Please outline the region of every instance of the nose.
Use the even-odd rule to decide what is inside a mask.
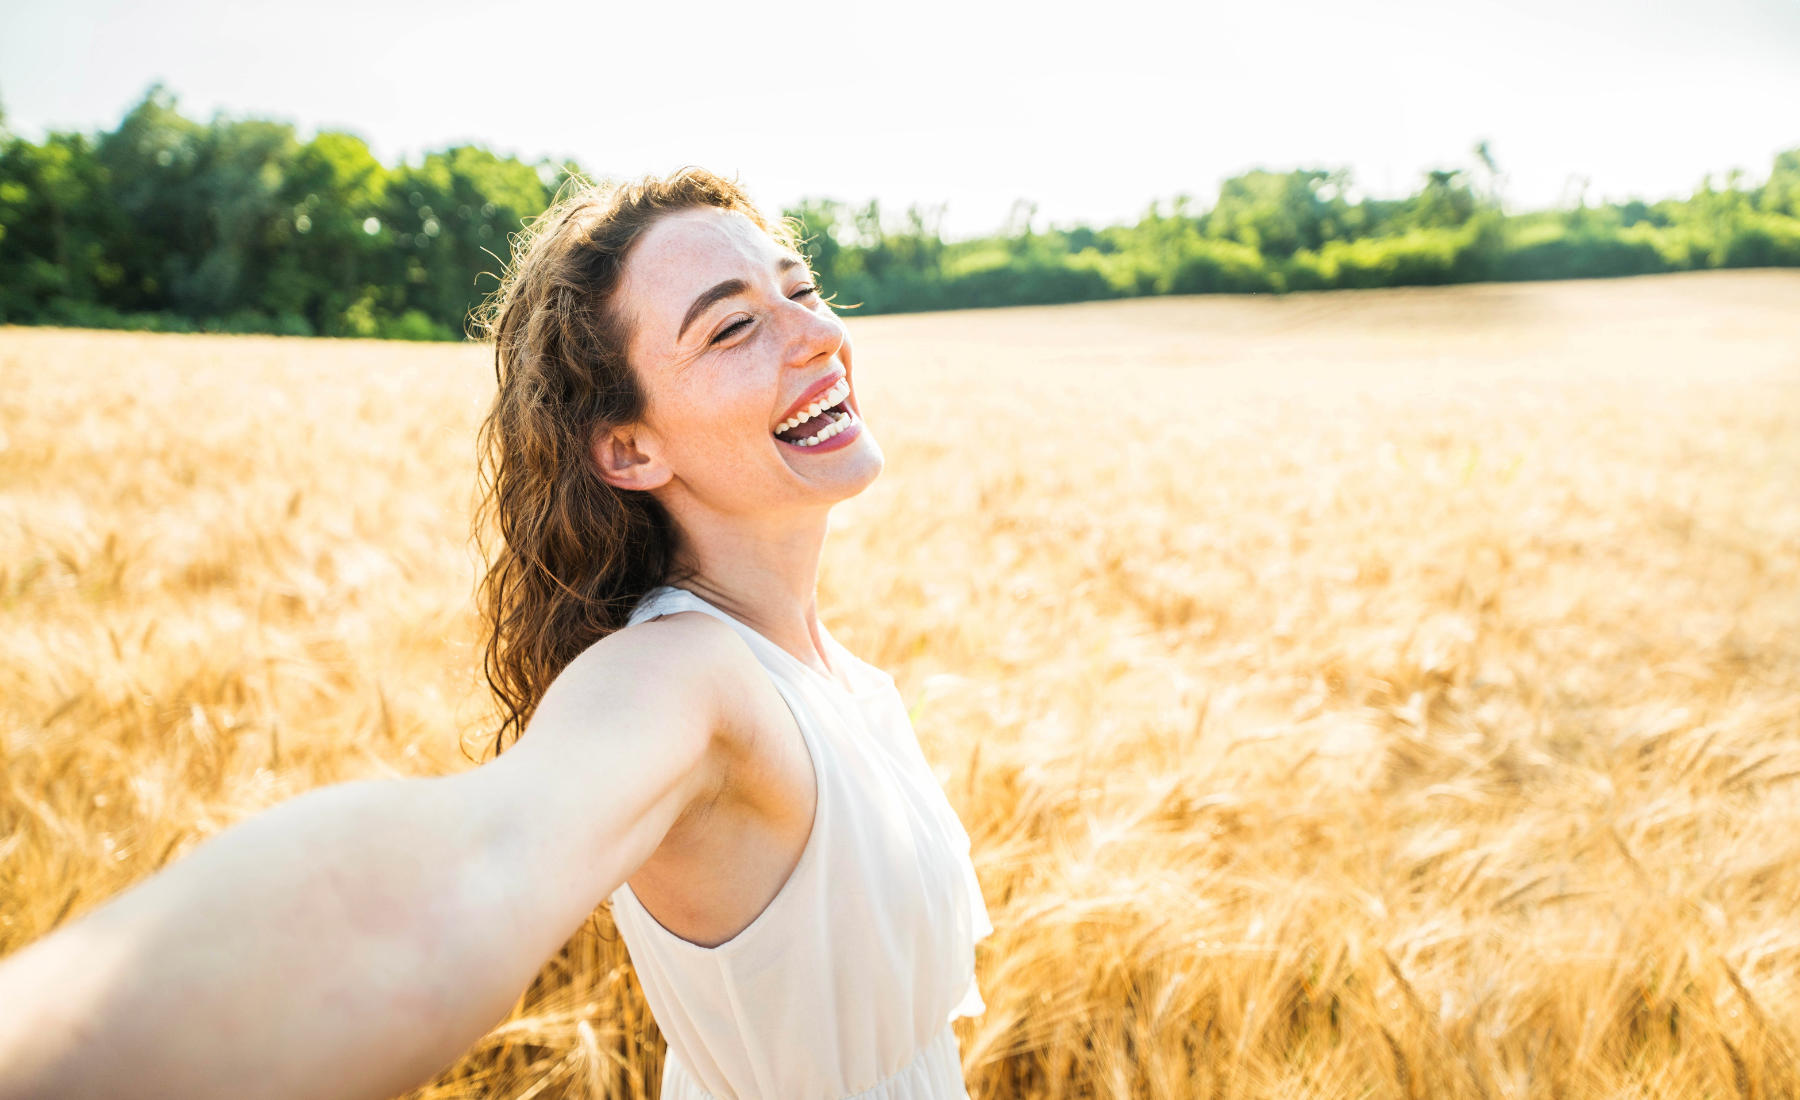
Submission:
[[[814,366],[822,360],[837,355],[847,337],[847,331],[843,323],[830,308],[828,304],[796,302],[790,315],[791,330],[789,364],[796,367]]]

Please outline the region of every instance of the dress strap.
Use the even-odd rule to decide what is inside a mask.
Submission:
[[[665,585],[653,590],[644,597],[630,618],[633,624],[684,610],[695,610],[703,612],[725,623],[749,644],[761,663],[768,665],[768,655],[763,647],[773,647],[773,643],[749,626],[697,595],[685,589]]]

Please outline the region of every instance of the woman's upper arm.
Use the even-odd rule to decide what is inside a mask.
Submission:
[[[529,870],[536,905],[552,901],[543,891],[557,887],[576,924],[645,863],[683,813],[714,798],[725,788],[729,766],[742,742],[743,701],[760,669],[746,645],[723,622],[693,611],[634,626],[603,639],[577,657],[550,685],[517,745],[475,773],[487,789],[488,831],[494,853],[514,870]]]

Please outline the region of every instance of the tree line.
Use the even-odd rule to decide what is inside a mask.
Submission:
[[[466,145],[427,154],[416,164],[385,165],[354,134],[326,131],[305,140],[288,123],[218,116],[204,123],[183,116],[172,92],[153,86],[111,132],[53,132],[37,143],[9,132],[0,113],[0,323],[452,340],[465,334],[469,313],[495,286],[512,235],[543,210],[579,164],[525,161]],[[1471,168],[1429,170],[1415,193],[1400,199],[1357,198],[1348,170],[1251,171],[1224,181],[1211,208],[1197,210],[1188,195],[1156,202],[1132,225],[1035,229],[1035,208],[1022,201],[998,234],[961,242],[942,238],[943,206],[914,205],[896,216],[879,205],[813,198],[781,213],[799,222],[819,281],[838,305],[869,313],[1048,303],[1161,294],[1236,293],[1609,276],[1722,267],[1800,266],[1800,147],[1778,154],[1765,181],[1752,187],[1735,171],[1716,185],[1709,176],[1687,199],[1601,203],[1515,214],[1503,213],[1498,170],[1484,142],[1474,148]]]

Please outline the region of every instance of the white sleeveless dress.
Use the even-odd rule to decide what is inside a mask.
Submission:
[[[963,1100],[967,1097],[952,1019],[985,1011],[973,972],[973,947],[993,930],[969,856],[969,839],[923,756],[892,677],[854,657],[820,628],[829,659],[851,684],[850,691],[695,594],[665,585],[646,594],[629,619],[633,623],[676,611],[699,610],[727,622],[748,644],[795,717],[814,769],[818,801],[810,834],[796,867],[767,908],[733,939],[710,949],[680,938],[659,924],[625,883],[612,895],[613,915],[668,1048],[662,1079],[662,1100],[750,1098],[789,1100]]]

